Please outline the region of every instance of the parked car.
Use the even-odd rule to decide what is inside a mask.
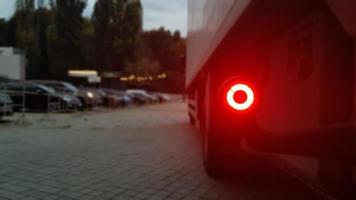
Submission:
[[[146,97],[149,99],[150,103],[159,103],[159,98],[155,95],[147,93],[146,92]]]
[[[131,90],[126,90],[126,94],[131,98],[134,103],[134,104],[141,105],[148,103],[152,102],[151,101],[151,99],[145,94],[147,94],[145,90],[135,90],[129,89]]]
[[[13,106],[12,108],[13,104],[12,100],[7,94],[1,93],[0,94],[0,119],[6,116],[11,116],[13,113]]]
[[[113,100],[114,101],[120,106],[124,107],[132,103],[133,103],[133,101],[125,92],[117,90],[105,88],[100,88],[99,90],[104,93],[105,93],[107,97],[110,96]]]
[[[98,90],[98,95],[99,93],[102,99],[102,105],[106,107],[114,108],[118,107],[118,103],[115,96],[106,92],[101,89]]]
[[[158,98],[155,96],[148,93],[147,92],[146,90],[138,89],[128,89],[130,90],[126,90],[126,93],[131,97],[135,98],[139,97],[145,99],[145,103],[156,103],[158,102]]]
[[[93,88],[79,88],[79,91],[83,94],[84,94],[91,99],[92,103],[92,105],[93,107],[98,106],[103,104],[103,100],[102,96],[97,89]]]
[[[118,91],[117,95],[121,98],[122,106],[127,106],[133,103],[133,101],[130,96],[126,94],[126,93],[122,91]]]
[[[159,103],[162,103],[170,101],[170,97],[168,95],[160,93],[156,93],[154,94],[157,98]]]
[[[82,105],[78,98],[72,96],[59,93],[52,89],[43,85],[27,82],[12,82],[0,85],[0,90],[4,92],[12,98],[14,104],[13,107],[14,111],[20,111],[24,109],[24,111],[47,112],[55,111],[58,112],[69,111],[74,110]]]
[[[70,83],[61,81],[45,80],[32,80],[31,82],[39,84],[44,85],[53,89],[58,93],[63,94],[76,96],[79,99],[81,103],[81,107],[79,109],[83,110],[86,109],[90,109],[95,106],[95,103],[94,96],[93,92],[79,89],[75,86]]]

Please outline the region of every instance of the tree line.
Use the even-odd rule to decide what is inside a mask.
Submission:
[[[27,79],[47,79],[79,81],[68,78],[67,71],[71,69],[83,69],[96,70],[100,72],[118,72],[123,76],[133,74],[143,76],[149,76],[163,73],[167,74],[167,79],[155,81],[129,82],[122,82],[116,77],[102,81],[105,87],[144,87],[152,89],[178,92],[184,89],[184,78],[186,46],[186,42],[179,31],[172,32],[163,28],[146,31],[142,31],[142,6],[140,0],[97,0],[95,4],[91,18],[83,17],[83,12],[87,5],[87,0],[16,0],[16,12],[8,19],[0,19],[0,46],[11,46],[25,50],[27,59]],[[79,80],[82,85],[86,81]]]

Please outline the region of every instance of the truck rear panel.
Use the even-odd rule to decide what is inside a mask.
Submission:
[[[356,106],[355,88],[356,62],[355,40],[356,32],[356,8],[355,1],[349,0],[336,1],[330,0],[304,0],[288,1],[278,0],[234,1],[190,0],[189,7],[188,62],[187,73],[187,87],[190,100],[190,113],[200,130],[202,120],[205,127],[219,130],[223,129],[237,133],[246,139],[247,149],[256,150],[259,154],[289,166],[327,190],[336,195],[345,182],[356,182],[355,162],[356,152],[354,125]],[[246,119],[245,114],[237,114],[226,109],[223,98],[224,85],[232,79],[242,80],[251,84],[256,94],[256,106],[250,113],[253,117],[253,128],[241,128],[240,123]]]

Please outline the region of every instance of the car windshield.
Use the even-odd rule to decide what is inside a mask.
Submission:
[[[10,98],[8,95],[1,93],[0,94],[0,100],[3,101],[8,101]]]
[[[37,85],[38,87],[50,94],[54,94],[57,92],[55,90],[51,88],[44,85]]]
[[[79,90],[78,88],[73,85],[69,83],[64,83],[65,88],[69,89],[71,92],[77,93]]]

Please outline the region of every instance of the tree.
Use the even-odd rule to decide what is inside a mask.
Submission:
[[[16,22],[16,36],[17,46],[21,48],[29,48],[33,46],[34,40],[34,34],[35,30],[34,25],[35,24],[34,1],[32,0],[17,0],[16,3],[16,11],[13,17],[13,18]]]
[[[122,21],[122,32],[121,36],[117,34],[116,40],[120,40],[123,45],[122,52],[119,52],[119,56],[122,56],[127,59],[123,61],[125,62],[128,61],[132,60],[131,61],[135,59],[135,51],[138,47],[139,46],[139,42],[138,38],[142,27],[142,6],[140,2],[141,1],[134,1],[126,5]]]
[[[51,11],[46,8],[44,4],[43,0],[37,0],[37,8],[35,4],[35,0],[17,0],[15,4],[16,10],[14,14],[11,18],[7,23],[5,30],[5,45],[9,46],[13,46],[22,49],[26,51],[27,61],[27,78],[32,79],[43,78],[48,77],[49,59],[47,53],[47,38],[46,33],[47,29],[50,19],[50,15]]]
[[[11,20],[5,21],[3,18],[3,27],[1,35],[2,35],[3,39],[1,46],[16,46],[16,30],[17,26],[16,21],[14,18],[9,19]]]
[[[5,46],[6,42],[6,33],[7,23],[5,19],[1,18],[0,19],[0,46]]]
[[[111,28],[115,18],[113,0],[98,0],[95,5],[93,14],[92,18],[92,22],[94,27],[95,33],[95,41],[97,52],[97,65],[102,67],[100,70],[110,65],[110,60],[112,49],[112,32]]]
[[[36,24],[35,15],[35,5],[34,0],[16,0],[16,9],[15,13],[12,17],[11,22],[12,20],[15,24],[14,30],[16,43],[13,45],[16,47],[22,49],[26,51],[27,61],[27,77],[32,78],[40,73],[38,67],[39,56],[40,52],[36,46],[36,33],[35,22]]]
[[[157,83],[156,88],[157,89],[173,92],[180,92],[184,91],[185,73],[186,42],[184,38],[182,38],[179,31],[172,33],[162,27],[161,29],[143,32],[141,35],[140,49],[137,52],[137,56],[142,58],[143,57],[152,61],[158,61],[160,67],[159,71],[168,75],[168,78]]]
[[[50,25],[52,16],[53,16],[53,12],[44,7],[43,8],[41,4],[39,4],[39,8],[36,12],[36,45],[38,49],[39,53],[39,57],[38,68],[40,73],[36,75],[37,76],[33,78],[40,79],[42,79],[49,78],[50,74],[50,62],[48,52],[48,43],[47,30]]]
[[[95,69],[96,61],[96,60],[95,56],[97,52],[95,48],[95,31],[90,19],[85,18],[83,19],[81,35],[81,47],[83,55],[84,62],[83,69]]]
[[[82,13],[86,5],[86,0],[58,0],[50,2],[53,10],[54,14],[52,25],[48,29],[48,37],[50,41],[49,50],[50,59],[54,61],[51,68],[51,72],[52,76],[56,79],[66,79],[68,69],[75,67],[80,67],[83,63],[83,56],[81,46],[81,38],[82,24],[83,20]]]
[[[34,11],[35,9],[35,4],[34,0],[16,0],[16,10],[19,11]]]
[[[98,66],[105,66],[100,70],[117,71],[122,71],[127,62],[134,59],[134,54],[135,50],[138,46],[138,35],[141,30],[141,25],[142,21],[141,16],[141,9],[142,9],[140,1],[114,0],[98,0],[95,5],[92,20],[94,26],[96,38],[96,45],[98,52]]]

